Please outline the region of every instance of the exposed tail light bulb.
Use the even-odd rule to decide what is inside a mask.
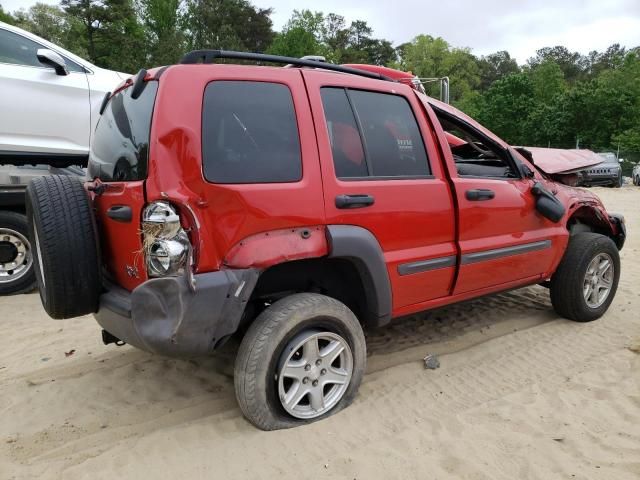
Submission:
[[[179,215],[168,201],[157,201],[147,205],[143,211],[142,227],[145,258],[147,272],[150,277],[178,276],[187,273],[189,269],[191,245],[186,231],[182,228]]]

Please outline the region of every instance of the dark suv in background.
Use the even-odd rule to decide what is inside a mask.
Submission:
[[[623,185],[622,170],[617,155],[612,152],[604,152],[599,154],[604,160],[602,163],[581,171],[581,175],[580,186],[592,186],[601,185],[619,188]]]

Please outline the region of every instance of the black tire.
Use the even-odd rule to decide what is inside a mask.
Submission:
[[[33,255],[29,238],[27,217],[23,214],[11,211],[0,211],[0,263],[5,261],[8,263],[14,260],[19,253],[17,248],[8,240],[3,240],[7,237],[13,241],[18,240],[25,247],[26,251],[22,253],[24,259],[23,262],[24,268],[17,272],[13,270],[5,272],[0,279],[0,296],[30,292],[35,289],[37,284],[33,264]]]
[[[609,237],[591,232],[582,232],[571,237],[563,258],[551,279],[550,290],[551,301],[554,309],[558,314],[568,319],[579,322],[588,322],[598,319],[605,313],[615,296],[620,275],[620,262],[618,249],[615,244]],[[600,253],[607,254],[612,260],[614,269],[610,292],[604,303],[596,308],[590,307],[585,299],[583,292],[585,278],[589,264]]]
[[[29,234],[33,241],[35,271],[42,303],[46,311],[52,318],[59,319],[76,317],[96,311],[101,287],[100,269],[95,221],[88,195],[79,179],[69,176],[51,175],[32,179],[27,188],[27,217],[29,221]]]
[[[354,314],[342,303],[332,298],[317,294],[303,293],[292,295],[276,302],[261,313],[253,322],[242,341],[236,359],[234,373],[236,397],[244,416],[254,425],[263,430],[271,430],[289,428],[319,420],[338,412],[352,402],[359,388],[366,365],[366,344],[362,328]],[[350,382],[339,402],[321,416],[311,419],[296,418],[286,412],[278,396],[277,385],[278,366],[286,346],[295,338],[307,331],[327,331],[341,336],[349,345],[353,359],[353,367]]]
[[[623,178],[622,173],[620,173],[617,180],[616,179],[615,188],[621,188],[623,184]]]

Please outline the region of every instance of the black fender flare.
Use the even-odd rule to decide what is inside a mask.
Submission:
[[[340,258],[351,262],[356,268],[363,283],[365,294],[366,316],[364,320],[367,325],[377,327],[388,324],[391,320],[392,308],[392,290],[386,264],[381,246],[373,234],[364,228],[351,225],[328,225],[327,230],[327,237],[329,244],[329,258]]]

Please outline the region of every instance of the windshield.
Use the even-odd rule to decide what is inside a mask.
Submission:
[[[609,152],[605,152],[603,153],[599,153],[598,155],[602,157],[604,160],[603,164],[604,163],[609,164],[618,164],[618,161],[615,153]]]

